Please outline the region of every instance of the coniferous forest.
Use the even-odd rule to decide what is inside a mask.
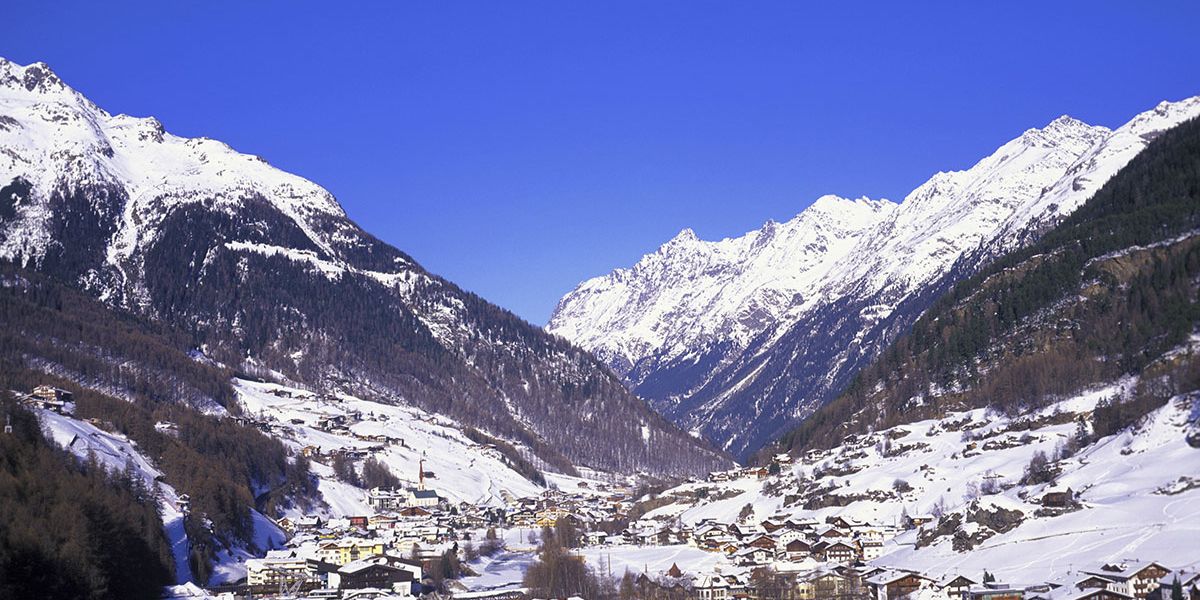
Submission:
[[[89,599],[150,599],[160,597],[162,586],[173,582],[174,567],[153,490],[147,489],[138,476],[122,472],[109,472],[95,459],[81,462],[43,437],[36,417],[20,408],[6,393],[0,405],[12,419],[13,433],[0,438],[0,598]],[[0,384],[11,381],[0,375]]]

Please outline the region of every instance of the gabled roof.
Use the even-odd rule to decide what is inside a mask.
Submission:
[[[866,580],[869,585],[877,585],[884,586],[909,577],[914,577],[929,581],[933,580],[920,574],[908,571],[898,570],[889,570],[875,575]]]

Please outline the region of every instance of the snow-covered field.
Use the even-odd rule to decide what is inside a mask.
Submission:
[[[543,489],[507,466],[499,452],[470,441],[452,421],[411,407],[381,404],[346,395],[327,396],[274,384],[237,380],[235,388],[247,415],[272,425],[272,434],[297,450],[311,445],[324,453],[339,449],[372,449],[371,455],[385,464],[392,473],[404,480],[416,483],[422,459],[426,471],[434,474],[425,484],[453,503],[464,502],[487,506],[502,506],[506,497],[537,496]],[[320,489],[332,516],[362,515],[372,512],[366,504],[365,491],[338,481],[329,467],[314,461],[313,470],[320,478]],[[331,432],[319,427],[320,422],[331,417],[347,417],[351,422],[347,431]],[[569,478],[559,477],[563,484],[568,486]]]

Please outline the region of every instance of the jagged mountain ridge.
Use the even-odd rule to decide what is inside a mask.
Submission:
[[[730,268],[708,271],[716,247],[750,245],[762,232],[716,243],[694,242],[694,257],[669,271],[644,268],[676,250],[678,237],[628,270],[624,269],[585,282],[563,298],[546,328],[591,350],[626,377],[627,384],[673,420],[744,458],[836,395],[865,364],[910,324],[943,290],[1002,252],[1025,244],[1081,204],[1160,132],[1200,112],[1200,97],[1176,103],[1163,103],[1114,131],[1062,116],[1043,128],[1028,130],[967,170],[938,173],[898,204],[884,203],[877,219],[857,221],[862,228],[842,234],[854,243],[811,260],[747,261],[750,273]],[[779,296],[801,301],[753,304],[745,299],[762,282],[770,282]],[[829,203],[819,201],[783,226],[800,227],[810,211],[824,211]],[[820,238],[820,232],[806,230],[795,238],[798,247]],[[757,319],[737,318],[759,310]],[[692,272],[706,272],[705,278],[689,277]]]
[[[1012,413],[1044,406],[1105,382],[1137,378],[1140,384],[1117,398],[1115,421],[1131,421],[1162,405],[1166,398],[1195,391],[1200,380],[1200,364],[1194,351],[1200,314],[1197,292],[1200,287],[1200,118],[1194,118],[1162,134],[1109,180],[1093,197],[1030,246],[1003,255],[973,275],[957,283],[930,306],[908,332],[854,379],[848,388],[780,441],[794,451],[835,445],[848,437],[956,410],[986,408]]]
[[[110,115],[65,84],[42,62],[23,67],[0,58],[0,258],[49,274],[115,306],[177,327],[193,335],[198,351],[222,364],[319,389],[347,391],[377,401],[410,403],[523,444],[549,465],[569,471],[572,464],[626,472],[641,470],[659,474],[704,472],[728,460],[659,417],[634,396],[593,357],[420,267],[412,258],[361,230],[324,188],[214,140],[174,137],[156,119]]]

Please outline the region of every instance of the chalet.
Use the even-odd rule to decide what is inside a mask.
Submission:
[[[638,540],[640,544],[652,546],[656,545],[660,546],[673,544],[677,539],[677,535],[668,528],[663,528],[659,529],[648,529],[638,534]]]
[[[1093,574],[1089,574],[1076,582],[1074,587],[1079,590],[1102,589],[1106,589],[1115,588],[1118,584],[1115,580],[1107,577]]]
[[[404,495],[391,489],[383,488],[372,488],[368,493],[367,501],[369,506],[378,512],[391,511],[398,507],[403,503]]]
[[[858,557],[858,549],[850,543],[843,540],[838,540],[823,546],[822,553],[826,561],[845,564],[853,563]]]
[[[813,530],[821,523],[814,519],[789,518],[787,521],[789,527],[801,530]]]
[[[350,527],[364,530],[368,528],[368,517],[364,516],[352,516],[348,518]]]
[[[748,547],[758,548],[770,551],[774,551],[776,547],[776,542],[770,537],[766,535],[758,535],[745,544]]]
[[[785,545],[795,540],[807,540],[807,534],[802,530],[789,526],[785,526],[784,528],[776,530],[773,535],[779,544]]]
[[[1158,591],[1147,597],[1151,600],[1166,600],[1170,598],[1172,587],[1178,579],[1185,600],[1200,600],[1200,571],[1187,571],[1181,570],[1160,579]]]
[[[31,406],[63,414],[70,414],[73,410],[73,396],[71,392],[47,385],[38,385],[29,395],[26,399],[26,403]]]
[[[863,523],[850,517],[840,516],[834,516],[826,518],[826,523],[839,530],[850,530],[864,525]]]
[[[324,524],[319,516],[303,516],[295,519],[294,524],[296,531],[306,531],[320,528]]]
[[[698,600],[728,600],[732,597],[729,584],[724,577],[718,574],[711,574],[696,578],[692,587],[694,595]]]
[[[1068,488],[1064,491],[1054,491],[1043,494],[1040,500],[1041,506],[1052,508],[1068,508],[1074,506],[1076,503],[1074,490]]]
[[[387,590],[400,597],[411,596],[414,577],[410,571],[389,565],[386,560],[364,559],[343,565],[336,571],[330,574],[328,580],[329,587],[343,590],[371,588]]]
[[[1147,563],[1117,564],[1105,564],[1099,571],[1085,572],[1088,576],[1096,576],[1113,581],[1107,588],[1110,591],[1122,593],[1137,598],[1145,598],[1159,588],[1160,581],[1173,571],[1155,562]]]
[[[787,521],[776,517],[762,520],[759,524],[760,528],[761,528],[768,533],[772,533],[787,526]]]
[[[823,571],[814,572],[801,579],[797,586],[798,597],[802,600],[820,600],[832,598],[848,598],[859,597],[860,592],[853,579],[835,571]]]
[[[858,544],[862,560],[866,561],[870,561],[880,557],[884,554],[884,542],[880,539],[865,537],[858,539]]]
[[[784,545],[784,554],[789,561],[802,561],[812,557],[812,547],[805,539],[795,539]]]
[[[904,571],[886,571],[870,578],[865,582],[873,600],[894,600],[905,597],[919,589],[922,585],[932,583],[930,579],[915,573]]]
[[[774,554],[770,551],[762,548],[754,547],[747,547],[740,550],[732,556],[735,564],[742,566],[751,566],[764,565],[769,564],[772,560]]]
[[[836,539],[848,537],[846,533],[834,527],[828,527],[818,532],[818,537],[824,539]]]
[[[399,519],[395,516],[389,515],[380,515],[371,515],[368,519],[368,528],[378,530],[388,530],[395,529],[399,523]]]
[[[510,514],[508,517],[509,522],[514,526],[519,527],[530,527],[534,525],[537,519],[536,515],[533,511],[527,510],[519,510]]]
[[[938,583],[938,587],[944,591],[948,597],[958,600],[962,600],[966,598],[971,587],[980,583],[968,577],[961,575],[949,575]]]

